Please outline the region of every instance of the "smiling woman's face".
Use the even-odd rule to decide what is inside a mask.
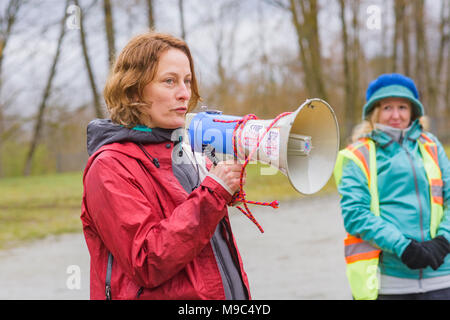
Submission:
[[[402,98],[387,98],[380,101],[380,109],[378,122],[385,125],[400,129],[407,129],[411,121],[412,111],[411,103],[408,99]]]
[[[150,104],[147,110],[149,118],[144,124],[149,127],[154,128],[176,129],[184,126],[185,120],[185,116],[191,95],[191,78],[192,78],[189,60],[185,53],[178,49],[172,48],[161,54],[154,79],[144,87],[143,94],[144,101]]]

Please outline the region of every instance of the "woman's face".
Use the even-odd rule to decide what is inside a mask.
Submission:
[[[185,120],[185,116],[191,95],[191,72],[189,60],[185,53],[178,49],[171,48],[165,52],[160,57],[156,73],[154,79],[144,87],[143,94],[144,101],[150,104],[146,112],[150,119],[144,124],[150,127],[156,127],[168,129],[175,129],[184,126]]]
[[[385,125],[400,129],[407,129],[411,121],[412,109],[411,103],[408,99],[402,98],[386,98],[380,101],[380,109],[378,122]]]

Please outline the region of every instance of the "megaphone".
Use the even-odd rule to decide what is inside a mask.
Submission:
[[[256,160],[274,167],[287,176],[293,188],[302,194],[308,195],[318,192],[328,181],[333,171],[339,147],[339,128],[335,113],[328,103],[320,99],[308,99],[294,112],[285,113],[272,120],[261,120],[248,117],[244,123],[242,117],[224,115],[218,111],[209,111],[186,114],[186,127],[190,146],[194,152],[203,152],[206,145],[214,149],[216,155],[233,155],[242,160],[246,159],[253,151],[257,150],[251,160]]]

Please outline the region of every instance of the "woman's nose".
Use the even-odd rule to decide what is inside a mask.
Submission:
[[[180,100],[189,100],[190,98],[191,92],[190,88],[188,88],[184,82],[180,84],[177,93],[177,99]]]
[[[395,118],[399,118],[400,116],[400,112],[398,108],[394,108],[392,113],[392,117]]]

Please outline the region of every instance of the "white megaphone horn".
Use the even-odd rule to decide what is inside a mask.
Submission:
[[[295,112],[282,114],[273,120],[260,120],[250,119],[237,128],[237,124],[243,117],[225,115],[217,111],[210,111],[186,114],[186,126],[189,143],[194,152],[203,152],[206,145],[211,145],[217,155],[235,155],[239,159],[243,160],[258,146],[257,153],[250,160],[256,160],[273,166],[287,176],[292,186],[299,192],[306,195],[312,194],[320,190],[328,181],[333,171],[339,147],[339,132],[338,123],[334,112],[328,103],[320,99],[307,99]]]

